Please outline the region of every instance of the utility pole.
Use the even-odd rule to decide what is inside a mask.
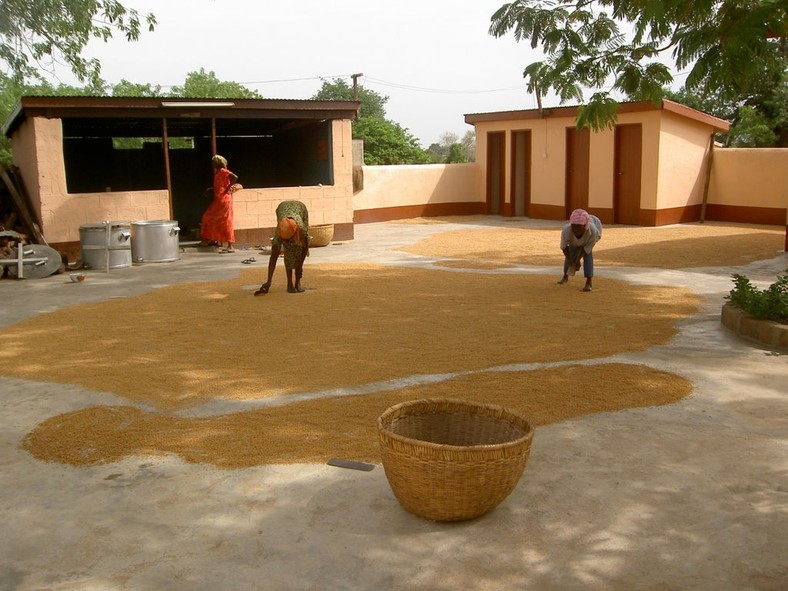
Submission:
[[[353,90],[354,100],[357,101],[359,100],[358,95],[358,78],[364,75],[362,74],[364,73],[355,73],[357,74],[352,74],[351,77],[353,80]]]
[[[363,76],[363,72],[350,75],[353,81],[353,91],[354,101],[359,101],[358,88],[358,78]],[[356,112],[356,118],[357,120],[359,115],[360,109],[360,105]]]

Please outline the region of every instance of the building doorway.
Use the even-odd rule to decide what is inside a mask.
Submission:
[[[531,167],[532,141],[531,130],[512,131],[512,157],[511,176],[512,216],[528,216],[530,212],[531,196],[531,179],[532,171]]]
[[[567,220],[572,211],[576,209],[587,209],[589,197],[590,147],[590,131],[588,127],[578,131],[574,126],[566,129],[566,174],[565,197],[565,216]]]
[[[622,224],[641,225],[640,213],[642,162],[642,128],[641,124],[616,125],[615,132],[614,161],[614,222]]]
[[[505,149],[506,137],[505,132],[491,132],[487,134],[487,166],[486,193],[487,210],[488,214],[499,215],[503,213],[505,202]]]

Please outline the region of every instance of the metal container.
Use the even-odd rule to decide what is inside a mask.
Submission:
[[[149,263],[172,262],[180,259],[179,235],[180,229],[176,220],[147,220],[131,222],[131,246],[133,263]]]
[[[131,246],[130,241],[131,235],[129,222],[119,221],[104,221],[99,223],[87,224],[80,226],[80,242],[83,267],[87,269],[102,269],[106,270],[131,266]]]

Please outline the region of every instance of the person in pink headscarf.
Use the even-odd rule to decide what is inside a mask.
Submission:
[[[592,283],[594,272],[593,249],[596,243],[600,240],[602,232],[602,225],[599,218],[582,209],[576,209],[571,213],[569,221],[562,227],[560,246],[564,256],[563,275],[558,284],[566,284],[570,274],[574,275],[581,265],[581,260],[586,281],[582,291],[588,292],[592,291]]]

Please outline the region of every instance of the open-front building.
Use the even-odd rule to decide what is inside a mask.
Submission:
[[[23,97],[2,130],[12,139],[14,164],[18,167],[26,191],[48,242],[66,252],[78,246],[80,225],[110,220],[177,220],[184,238],[198,238],[200,219],[210,200],[205,191],[212,183],[211,156],[218,153],[226,157],[244,189],[234,194],[235,228],[239,243],[261,243],[268,239],[275,224],[275,206],[285,198],[305,201],[313,224],[334,224],[337,238],[353,238],[352,142],[351,123],[358,111],[357,101],[330,101],[250,99],[208,99],[60,97]]]

